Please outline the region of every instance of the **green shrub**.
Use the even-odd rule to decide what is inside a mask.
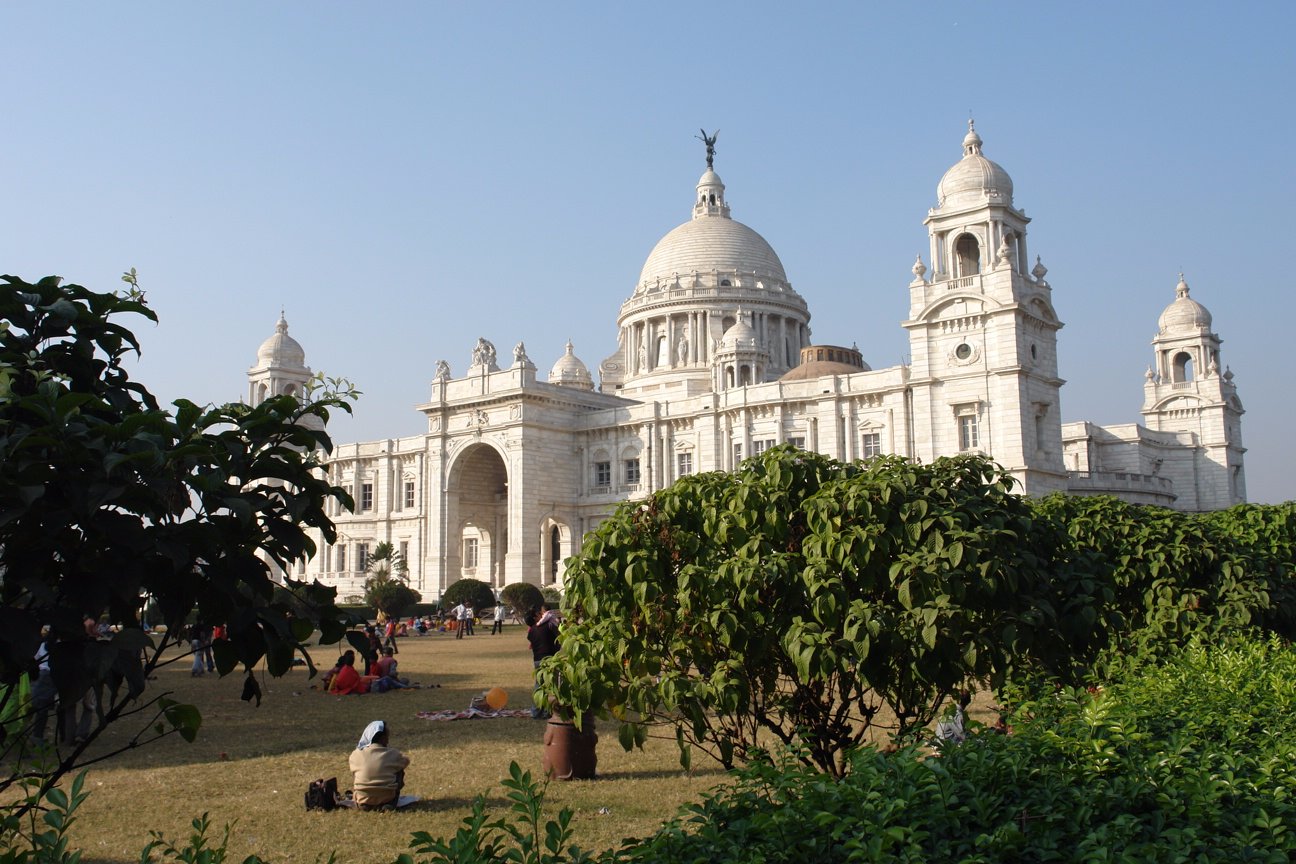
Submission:
[[[531,583],[518,582],[506,585],[502,590],[501,595],[504,603],[513,609],[517,614],[522,615],[531,609],[537,608],[544,600],[543,594],[539,588]]]
[[[653,864],[682,861],[733,862],[849,862],[1149,861],[1291,861],[1296,849],[1296,719],[1296,655],[1277,641],[1242,640],[1222,648],[1194,644],[1164,668],[1130,662],[1123,681],[1096,692],[1061,689],[1021,706],[1013,717],[1011,736],[976,728],[967,742],[930,754],[914,746],[887,754],[868,747],[854,754],[852,772],[836,782],[792,758],[748,764],[735,783],[714,793],[644,841],[627,846],[615,858],[623,864]]]
[[[479,612],[492,608],[495,604],[495,596],[491,587],[486,583],[476,579],[464,578],[450,585],[441,596],[441,605],[443,609],[450,609],[465,601],[470,602],[474,609]]]

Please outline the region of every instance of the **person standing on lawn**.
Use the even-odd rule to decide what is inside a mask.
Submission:
[[[506,608],[501,599],[497,600],[493,614],[493,620],[492,635],[501,634],[506,616]]]
[[[540,607],[527,613],[526,620],[529,626],[527,637],[533,656],[533,667],[537,671],[544,659],[557,653],[559,649],[558,634],[558,624],[547,604],[542,603]],[[532,704],[531,715],[534,719],[548,719],[551,713]],[[538,687],[538,680],[533,687],[533,693]]]

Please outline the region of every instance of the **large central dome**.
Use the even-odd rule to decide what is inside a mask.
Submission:
[[[674,282],[677,277],[687,277],[694,273],[709,275],[713,272],[753,274],[786,283],[787,279],[782,263],[769,243],[751,228],[731,218],[723,197],[724,185],[714,170],[708,168],[697,184],[698,196],[692,219],[669,232],[657,243],[644,264],[638,285],[643,286]]]

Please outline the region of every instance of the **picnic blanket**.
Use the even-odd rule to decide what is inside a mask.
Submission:
[[[531,714],[529,709],[505,709],[493,710],[470,707],[464,710],[420,711],[415,715],[420,719],[446,721],[468,719],[485,719],[519,717],[525,717],[529,718]]]

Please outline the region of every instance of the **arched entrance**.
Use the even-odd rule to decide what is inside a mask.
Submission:
[[[564,560],[574,554],[571,526],[555,518],[549,517],[542,521],[540,536],[541,554],[541,570],[542,586],[556,586],[561,588],[565,571]]]
[[[462,578],[474,578],[496,587],[502,586],[504,580],[503,563],[508,546],[508,479],[506,466],[500,454],[489,444],[475,443],[466,448],[455,461],[450,470],[446,494],[448,534],[446,548],[446,585],[441,586],[442,590]]]

